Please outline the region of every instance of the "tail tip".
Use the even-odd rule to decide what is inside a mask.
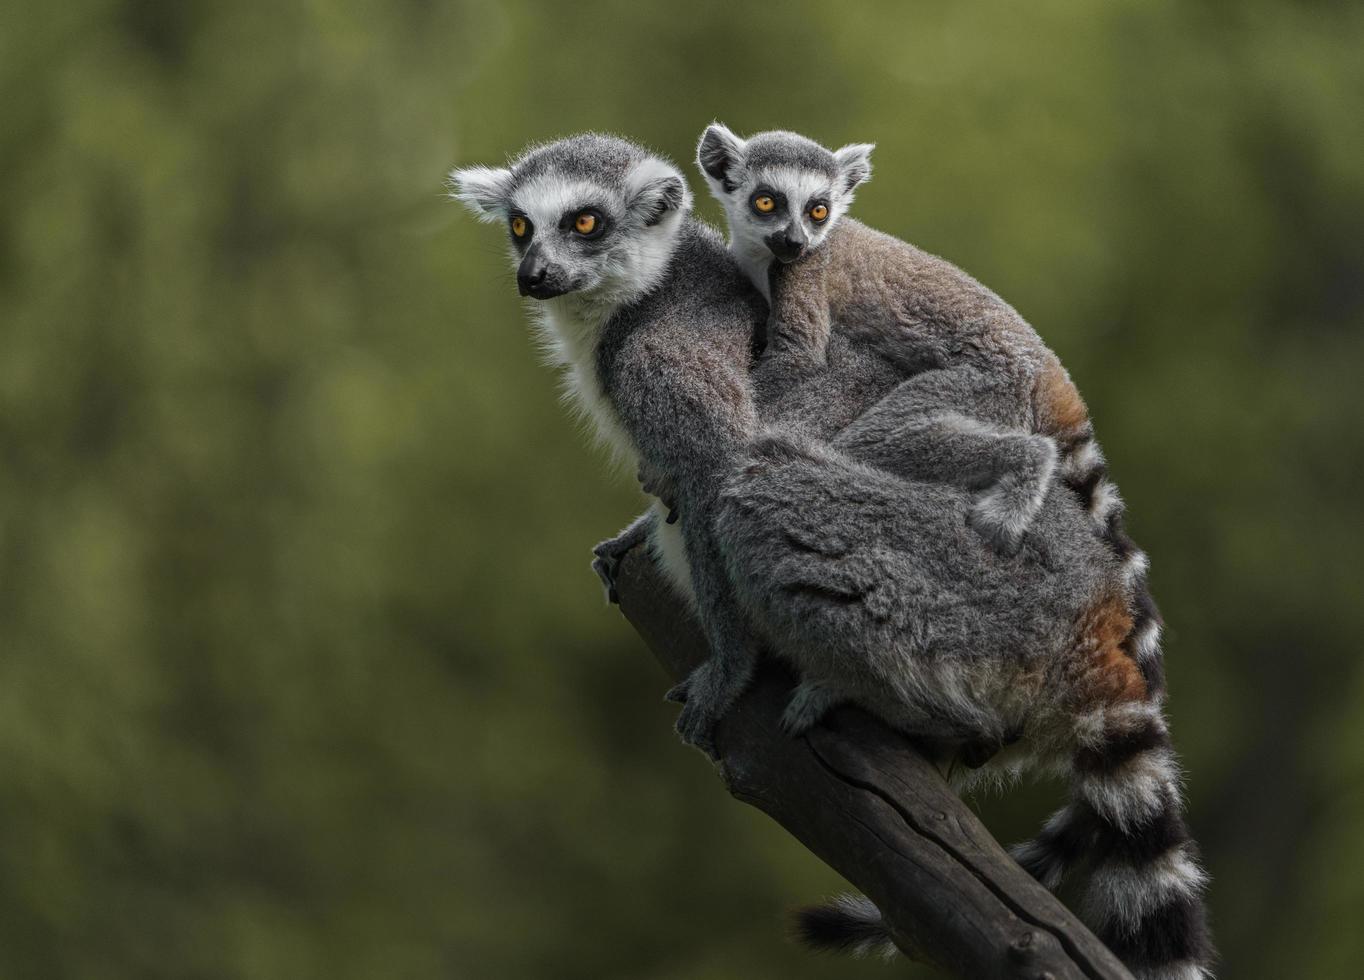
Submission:
[[[899,953],[885,926],[880,912],[870,900],[861,895],[843,895],[826,904],[802,908],[793,912],[791,933],[796,941],[812,950],[848,954],[856,957],[877,956],[890,959]]]

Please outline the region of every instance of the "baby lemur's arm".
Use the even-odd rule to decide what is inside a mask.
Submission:
[[[896,349],[897,361],[941,364],[907,378],[834,437],[831,444],[854,458],[911,479],[941,482],[981,491],[971,515],[971,524],[1002,553],[1013,553],[1040,508],[1058,458],[1053,439],[1019,430],[1018,406],[1029,399],[1026,380],[968,358],[944,359],[940,349],[914,349],[920,340],[889,311],[877,329],[884,332],[883,346]],[[798,382],[802,375],[822,369],[837,302],[831,301],[828,278],[842,273],[837,266],[837,242],[832,240],[805,260],[788,265],[774,265],[771,273],[772,311],[768,326],[768,345],[756,375],[760,394]],[[894,295],[886,284],[861,280],[854,287],[870,295]],[[865,278],[870,268],[864,265],[857,273]]]

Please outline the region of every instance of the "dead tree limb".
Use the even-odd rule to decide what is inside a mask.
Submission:
[[[764,811],[877,904],[902,952],[967,980],[1131,980],[1131,976],[1108,949],[1055,898],[1014,862],[926,759],[905,739],[858,710],[842,709],[802,739],[785,736],[777,724],[793,679],[774,664],[764,666],[752,688],[722,723],[717,734],[720,772],[731,795]],[[617,578],[621,609],[672,678],[680,679],[703,659],[706,647],[697,625],[641,548],[624,559]]]

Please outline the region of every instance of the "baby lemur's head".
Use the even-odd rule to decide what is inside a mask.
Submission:
[[[676,165],[626,140],[590,132],[528,149],[506,168],[474,167],[452,171],[449,180],[452,196],[462,201],[483,221],[505,223],[520,294],[543,300],[574,293],[608,306],[626,302],[648,290],[666,270],[682,216],[691,208],[691,194]]]
[[[726,211],[733,252],[747,265],[764,269],[772,257],[787,263],[821,243],[851,204],[856,187],[870,178],[872,144],[852,144],[832,151],[799,134],[785,131],[764,132],[744,140],[717,122],[706,129],[698,146],[698,164],[712,191]]]

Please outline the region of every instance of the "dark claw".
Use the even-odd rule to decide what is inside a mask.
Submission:
[[[679,517],[679,513],[677,507],[671,507],[665,522],[666,524],[671,525],[676,523]]]
[[[664,701],[682,704],[687,703],[687,686],[685,681],[672,686],[664,695]]]

